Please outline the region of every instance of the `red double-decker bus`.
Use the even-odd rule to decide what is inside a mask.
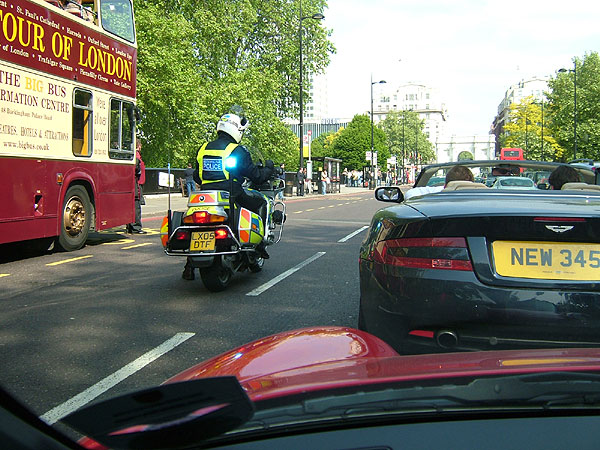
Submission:
[[[136,69],[137,51],[133,7],[129,0],[70,0],[0,0],[0,192],[0,244],[34,239],[55,237],[59,246],[68,251],[79,249],[84,245],[90,230],[100,230],[134,222],[134,189],[136,118]]]
[[[503,148],[501,149],[500,158],[502,160],[522,160],[524,159],[523,154],[523,150],[520,148]]]

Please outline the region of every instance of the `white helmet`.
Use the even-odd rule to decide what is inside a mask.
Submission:
[[[217,131],[223,131],[229,135],[238,143],[241,141],[244,131],[248,128],[249,124],[248,120],[244,117],[240,117],[235,114],[229,113],[222,116],[217,124]]]

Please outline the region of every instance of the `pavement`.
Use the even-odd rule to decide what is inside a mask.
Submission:
[[[169,198],[168,194],[144,194],[145,203],[142,207],[142,218],[144,222],[159,219],[166,216],[166,213],[169,207]],[[323,195],[314,193],[303,196],[285,196],[284,200],[286,203],[311,199],[324,199],[330,196],[349,195],[367,192],[374,192],[373,190],[361,187],[351,187],[341,184],[339,193],[334,193]],[[186,209],[188,198],[182,196],[181,191],[171,193],[170,198],[170,207],[172,211],[182,211]]]

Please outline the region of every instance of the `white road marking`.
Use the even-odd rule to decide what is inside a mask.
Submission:
[[[51,425],[77,409],[85,405],[91,401],[158,358],[195,335],[195,333],[178,333],[160,345],[141,356],[135,360],[74,397],[59,405],[42,415],[40,419]]]
[[[364,226],[359,229],[351,233],[345,237],[337,241],[338,243],[342,243],[347,241],[356,235],[360,233],[366,229],[370,227],[368,226]]]
[[[327,252],[317,252],[316,254],[302,262],[294,267],[279,275],[270,281],[247,293],[246,296],[257,296],[259,295],[281,281],[312,262],[324,255]]]
[[[46,264],[46,266],[54,266],[66,263],[68,263],[84,259],[91,258],[94,256],[92,255],[87,255],[85,256],[77,257],[51,263]]]

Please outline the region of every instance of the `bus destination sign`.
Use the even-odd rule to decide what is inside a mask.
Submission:
[[[130,97],[135,97],[136,85],[136,67],[137,55],[135,47],[120,42],[85,25],[72,17],[69,12],[55,12],[28,1],[0,0],[0,55],[1,59],[26,67],[93,86]]]

